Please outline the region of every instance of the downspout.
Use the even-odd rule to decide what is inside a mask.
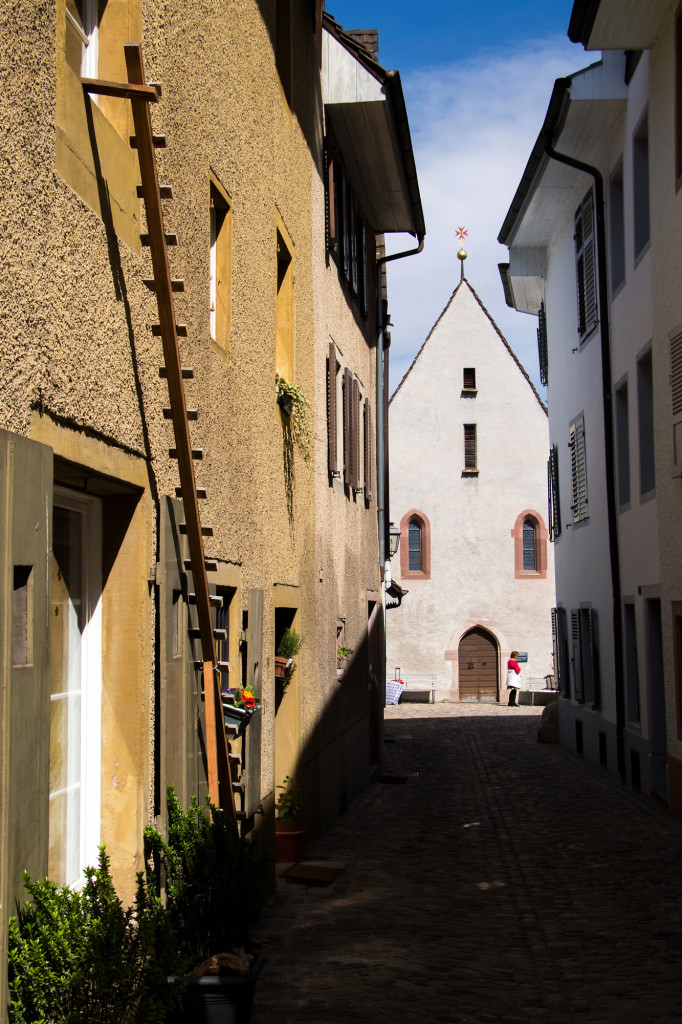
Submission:
[[[624,748],[625,700],[621,585],[619,555],[615,469],[615,450],[613,424],[609,302],[606,256],[606,237],[604,219],[604,187],[602,175],[597,168],[558,152],[552,146],[550,133],[545,136],[545,151],[550,158],[587,174],[594,178],[595,194],[599,301],[601,314],[600,331],[601,351],[603,415],[605,446],[607,509],[612,596],[616,714],[617,760],[621,782],[626,782]]]

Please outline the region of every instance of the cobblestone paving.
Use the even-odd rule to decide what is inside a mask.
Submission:
[[[416,773],[407,784],[373,783],[308,854],[306,859],[343,864],[343,871],[329,888],[314,888],[282,881],[258,923],[267,964],[256,991],[253,1024],[401,1022],[453,1022],[521,1024],[682,1023],[682,824],[614,780],[560,747],[536,743],[541,708],[510,709],[496,705],[408,704],[386,709],[386,773]]]

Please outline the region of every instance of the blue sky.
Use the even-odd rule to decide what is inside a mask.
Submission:
[[[379,32],[379,61],[387,68],[400,70],[408,112],[426,222],[426,242],[423,254],[389,265],[389,302],[392,322],[391,391],[395,389],[448,300],[460,277],[455,230],[461,225],[468,229],[466,275],[540,391],[536,343],[537,319],[507,309],[496,264],[506,261],[508,251],[497,243],[497,235],[543,120],[555,79],[594,62],[596,58],[566,38],[573,0],[492,0],[488,3],[454,0],[327,0],[327,11],[346,28],[376,28]],[[388,251],[397,252],[414,244],[408,235],[388,239]]]

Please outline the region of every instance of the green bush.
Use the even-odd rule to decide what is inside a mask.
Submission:
[[[160,896],[161,877],[165,879],[167,909],[178,938],[185,969],[191,969],[210,956],[248,946],[248,930],[259,909],[266,874],[267,858],[257,853],[253,842],[240,836],[237,825],[207,801],[208,813],[193,796],[189,812],[183,812],[171,785],[167,789],[168,839],[164,839],[151,825],[145,829],[145,851],[148,867],[147,880],[150,891]]]
[[[18,909],[17,916],[9,919],[8,966],[10,1000],[9,1024],[154,1024],[165,1020],[173,998],[165,977],[178,969],[177,944],[168,915],[157,897],[147,894],[140,873],[134,906],[125,910],[115,891],[105,849],[100,847],[99,867],[86,869],[86,883],[81,891],[59,886],[48,879],[33,882],[26,873],[23,884],[32,901]]]
[[[292,658],[298,655],[305,639],[296,631],[287,626],[284,632],[277,648],[276,655],[280,657]]]

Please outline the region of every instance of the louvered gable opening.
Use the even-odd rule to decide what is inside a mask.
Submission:
[[[476,424],[464,424],[464,466],[465,470],[475,470],[477,466]]]
[[[462,386],[464,391],[476,391],[476,369],[471,367],[469,368],[463,368],[463,384]]]

